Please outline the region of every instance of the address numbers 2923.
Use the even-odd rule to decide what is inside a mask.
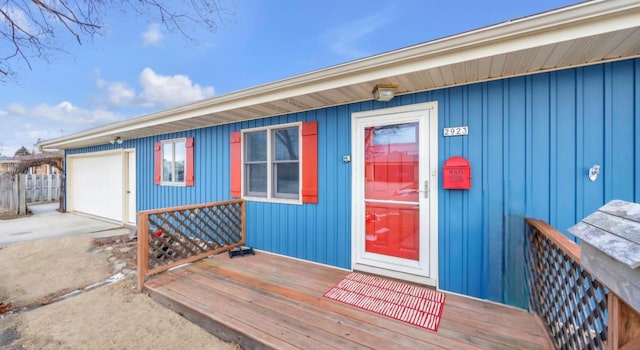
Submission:
[[[449,127],[443,128],[443,134],[445,137],[450,136],[459,136],[468,135],[469,129],[468,131],[468,126],[459,126],[457,127]]]

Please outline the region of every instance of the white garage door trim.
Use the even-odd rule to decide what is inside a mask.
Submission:
[[[125,163],[128,159],[125,152],[135,152],[135,149],[122,149],[114,151],[106,151],[80,154],[68,156],[67,177],[67,211],[82,213],[107,219],[123,224],[129,221],[134,221],[129,219],[129,205],[125,201],[129,199],[126,195],[128,180],[128,173],[129,165]]]
[[[136,153],[134,149],[125,150],[125,186],[124,190],[125,212],[124,210],[125,223],[132,226],[136,226],[137,218],[136,193]]]

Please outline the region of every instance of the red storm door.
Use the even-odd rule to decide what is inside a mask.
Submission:
[[[364,167],[365,237],[365,252],[412,260],[419,260],[420,254],[419,167],[419,123],[396,124],[366,127],[364,131]]]

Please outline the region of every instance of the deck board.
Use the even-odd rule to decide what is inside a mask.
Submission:
[[[225,255],[215,256],[160,275],[146,282],[145,289],[151,297],[225,340],[235,342],[246,348],[267,348],[290,349],[298,348],[331,349],[393,348],[398,349],[553,349],[548,336],[535,316],[520,310],[447,293],[442,320],[437,333],[324,298],[323,294],[348,274],[347,271],[257,251],[256,255],[230,259]]]
[[[288,324],[292,319],[289,315],[300,314],[295,319],[295,324],[285,326],[288,328],[293,329],[302,336],[314,335],[308,338],[313,338],[331,348],[353,348],[354,343],[345,341],[346,336],[357,344],[364,344],[373,346],[378,345],[385,348],[397,347],[398,343],[391,340],[387,337],[369,333],[368,329],[357,323],[340,320],[325,312],[321,308],[307,304],[302,304],[293,299],[269,295],[257,295],[241,288],[230,291],[223,291],[212,287],[220,293],[224,293],[226,297],[235,297],[245,302],[249,305],[258,304],[262,305],[269,317],[282,324]],[[413,349],[413,344],[409,343],[406,349]],[[334,334],[341,334],[343,337],[335,337]],[[304,313],[299,311],[304,306]],[[299,345],[306,347],[303,343]]]

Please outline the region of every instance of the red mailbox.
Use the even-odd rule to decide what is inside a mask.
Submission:
[[[455,156],[446,160],[443,167],[443,189],[471,189],[471,169],[470,164],[467,159],[459,156]]]

